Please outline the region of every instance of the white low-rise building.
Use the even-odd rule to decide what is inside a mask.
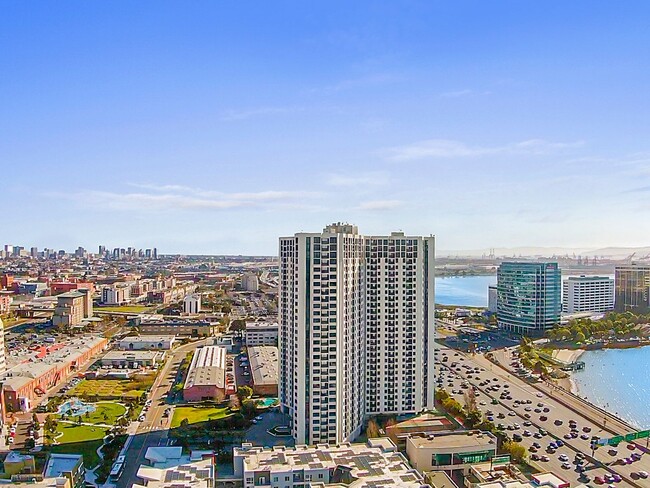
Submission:
[[[365,443],[352,444],[346,443],[335,445],[320,444],[315,446],[300,445],[295,447],[276,446],[271,448],[265,447],[256,447],[248,443],[239,448],[234,448],[234,476],[243,480],[244,488],[263,486],[278,488],[305,486],[320,488],[331,486],[346,486],[354,482],[354,488],[384,487],[421,488],[428,487],[421,474],[414,470],[392,442],[387,438],[374,438]]]
[[[173,348],[176,341],[176,337],[172,335],[157,336],[151,335],[153,336],[128,336],[122,339],[117,343],[117,347],[122,350],[169,350]]]
[[[190,315],[195,315],[201,313],[201,294],[197,293],[186,295],[183,301],[183,313]]]
[[[278,323],[262,322],[246,322],[246,344],[248,347],[255,346],[277,346],[278,342]]]

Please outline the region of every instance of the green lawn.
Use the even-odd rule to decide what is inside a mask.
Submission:
[[[155,307],[142,306],[134,305],[128,305],[126,306],[102,307],[96,307],[94,311],[103,312],[114,312],[137,313],[142,313],[150,311],[155,310]]]
[[[214,420],[223,418],[228,416],[229,412],[227,407],[179,407],[175,409],[172,421],[171,428],[176,428],[180,426],[181,422],[184,418],[187,418],[190,425],[192,424]]]
[[[144,392],[153,382],[153,380],[145,382],[140,381],[116,379],[94,379],[90,380],[83,380],[75,387],[68,392],[69,396],[79,396],[105,398],[126,397],[135,398],[139,398]]]
[[[59,422],[57,431],[64,434],[56,439],[59,444],[51,446],[51,450],[56,453],[77,454],[82,454],[84,457],[84,463],[87,469],[91,469],[98,464],[100,460],[96,452],[97,448],[103,444],[103,438],[106,434],[107,429],[100,427],[93,427],[81,425],[77,425]]]
[[[94,404],[97,409],[93,412],[89,413],[88,416],[84,415],[82,417],[82,421],[86,423],[114,425],[118,417],[120,417],[126,413],[126,408],[122,405],[112,402],[99,402]],[[76,417],[68,417],[68,420],[76,420]],[[57,414],[57,418],[61,419],[61,416]]]

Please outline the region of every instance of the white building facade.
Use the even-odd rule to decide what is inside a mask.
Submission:
[[[191,294],[186,296],[183,301],[183,310],[185,314],[195,315],[201,313],[201,295],[197,293]]]
[[[615,284],[614,279],[608,277],[592,276],[582,276],[578,277],[570,277],[563,282],[563,312],[567,313],[590,312],[606,312],[614,309],[614,300]]]
[[[434,237],[408,237],[398,232],[385,237],[360,236],[356,227],[348,224],[332,224],[321,233],[302,233],[280,240],[279,334],[280,366],[279,396],[283,410],[291,416],[293,436],[298,444],[337,443],[352,440],[360,433],[366,416],[381,413],[414,413],[434,405],[433,393],[434,283]]]
[[[130,286],[126,285],[118,285],[114,286],[106,287],[102,289],[102,303],[105,305],[122,305],[127,304],[131,302]]]
[[[245,338],[247,346],[277,346],[278,342],[278,323],[262,322],[247,322],[246,327]]]
[[[497,313],[497,302],[498,292],[497,285],[488,285],[488,312],[493,313]]]

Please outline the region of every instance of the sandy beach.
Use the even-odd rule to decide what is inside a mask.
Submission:
[[[564,362],[571,363],[577,361],[581,355],[586,351],[582,349],[568,350],[570,349],[560,349],[553,352],[553,356],[554,358]],[[577,394],[577,386],[570,372],[568,377],[558,380],[558,385],[566,390],[570,391],[575,394]]]

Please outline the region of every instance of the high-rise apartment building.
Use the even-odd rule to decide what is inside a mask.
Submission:
[[[402,232],[380,237],[359,235],[357,227],[347,224],[331,224],[321,233],[301,233],[280,240],[279,344],[280,350],[280,399],[283,410],[291,417],[293,435],[298,443],[337,443],[353,439],[360,433],[366,416],[381,413],[414,413],[434,406],[433,341],[435,328],[434,317],[434,237],[406,237]]]
[[[542,336],[545,331],[560,323],[561,305],[561,273],[557,263],[543,262],[503,262],[499,267],[497,273],[497,320],[500,328],[519,334],[530,336]]]
[[[631,311],[639,313],[648,313],[650,310],[650,265],[629,264],[631,265],[619,266],[615,267],[615,311],[620,312]]]
[[[570,277],[563,282],[563,312],[568,313],[591,312],[604,312],[613,310],[614,306],[614,280],[608,277],[592,276],[581,276],[577,277]]]

